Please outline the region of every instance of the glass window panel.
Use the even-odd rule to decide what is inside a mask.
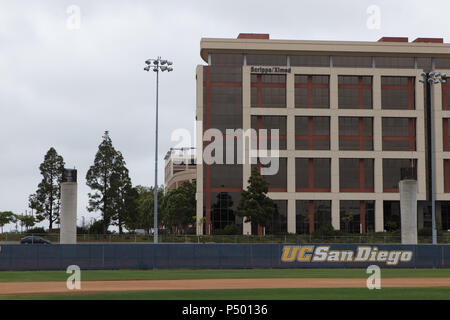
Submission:
[[[350,67],[367,68],[371,68],[372,66],[372,57],[370,56],[333,56],[333,67]]]
[[[375,57],[375,64],[377,68],[406,68],[413,69],[414,67],[414,57]]]
[[[242,66],[243,64],[243,54],[221,54],[215,53],[217,54],[211,54],[211,64],[214,66],[218,65],[225,66]]]
[[[285,55],[281,55],[261,54],[247,54],[247,59],[246,57],[247,65],[259,65],[278,66],[286,66],[287,64],[287,56]]]
[[[293,66],[304,66],[323,67],[329,67],[330,65],[330,58],[329,56],[309,55],[291,55],[290,58],[290,65]]]

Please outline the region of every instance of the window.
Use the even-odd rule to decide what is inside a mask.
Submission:
[[[383,159],[383,192],[399,192],[399,186],[398,186],[401,176],[401,168],[417,168],[417,159]]]
[[[239,164],[212,164],[208,166],[209,168],[209,172],[205,172],[205,178],[210,178],[210,188],[242,188],[242,182],[243,166]]]
[[[286,66],[287,64],[287,56],[285,55],[280,55],[258,54],[247,54],[246,61],[248,66],[249,65],[259,65],[264,66],[262,65],[275,66]]]
[[[212,204],[211,205],[211,211],[212,233],[221,233],[225,227],[230,224],[235,224],[236,222],[235,210],[239,201],[240,195],[239,193],[217,192],[212,192],[211,195]]]
[[[382,120],[382,137],[383,151],[416,151],[416,137],[415,118],[387,118],[385,116]]]
[[[449,93],[450,87],[447,83],[443,83],[441,84],[442,88],[442,109],[445,110],[449,110],[450,100],[450,95]]]
[[[312,159],[304,158],[296,158],[296,192],[331,192],[331,160],[327,158],[316,158]]]
[[[268,224],[265,230],[266,234],[275,234],[286,233],[287,231],[287,201],[285,200],[274,200],[275,207],[275,211],[270,222]]]
[[[344,232],[351,233],[360,233],[373,232],[375,228],[374,227],[374,201],[354,200],[340,200],[340,230]]]
[[[368,117],[339,117],[339,150],[373,150],[373,119]]]
[[[401,68],[414,69],[415,64],[414,59],[414,57],[375,57],[375,64],[376,68]]]
[[[330,117],[317,117],[295,116],[295,132],[296,150],[330,150]]]
[[[448,201],[444,201],[446,202],[441,202],[441,229],[444,230],[450,230],[450,205]]]
[[[287,192],[287,158],[269,158],[262,161],[258,161],[257,165],[252,165],[252,168],[256,166],[264,179],[266,180],[269,185],[269,192]],[[269,168],[269,167],[273,169],[275,174],[265,174],[260,170],[263,168]]]
[[[384,201],[383,204],[383,214],[384,226],[384,230],[389,232],[392,231],[400,230],[401,226],[400,211],[400,202],[398,201]]]
[[[252,107],[273,108],[286,108],[286,75],[275,75],[251,74],[251,103]]]
[[[345,159],[341,158],[339,161],[339,170],[340,192],[374,192],[374,172],[373,159],[357,159],[351,158]]]
[[[294,55],[290,56],[290,66],[302,66],[321,67],[329,67],[330,65],[330,58],[329,56],[309,55]]]
[[[372,66],[372,57],[370,56],[333,56],[333,67],[345,67],[349,68],[353,67],[358,68],[371,68]]]
[[[443,160],[444,168],[444,192],[446,193],[450,193],[450,159],[445,159]]]
[[[243,54],[211,54],[211,65],[216,66],[242,66],[243,64]]]
[[[427,72],[431,71],[432,67],[432,62],[431,58],[422,58],[418,57],[417,59],[416,57],[417,65],[417,69],[421,69]]]
[[[372,77],[368,76],[338,76],[338,100],[339,108],[346,109],[372,109]]]
[[[327,200],[296,200],[296,233],[300,234],[305,233],[311,233],[318,229],[322,226],[331,225],[331,201]]]
[[[450,129],[450,122],[448,118],[444,118],[443,121],[443,151],[449,151],[450,149]]]
[[[224,134],[226,129],[242,128],[242,67],[204,67],[204,78],[203,103],[204,107],[203,111],[204,129],[215,128],[221,130]]]
[[[287,131],[286,126],[287,120],[286,116],[251,116],[251,125],[252,129],[256,130],[257,136],[258,145],[258,149],[273,149],[286,150],[286,133]],[[279,129],[279,134],[277,135],[271,133],[271,129]],[[276,146],[275,140],[278,140],[278,149]],[[259,130],[267,130],[267,132],[261,131]]]
[[[295,75],[295,108],[329,108],[329,76],[319,75]]]
[[[450,58],[435,58],[435,68],[438,69],[450,69]]]
[[[381,81],[382,109],[406,109],[411,110],[415,109],[415,88],[414,77],[404,77],[382,76]]]

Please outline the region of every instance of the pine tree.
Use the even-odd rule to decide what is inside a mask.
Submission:
[[[122,155],[120,151],[117,151],[116,157],[114,165],[113,173],[111,177],[111,183],[112,191],[114,195],[113,197],[114,201],[115,213],[113,217],[114,225],[117,225],[119,228],[119,233],[122,234],[124,222],[129,212],[128,211],[129,207],[126,201],[129,195],[132,191],[132,185],[128,170],[125,166],[125,162]]]
[[[121,153],[115,150],[108,132],[106,130],[102,141],[98,148],[93,165],[89,169],[86,176],[87,185],[95,192],[88,193],[89,199],[89,204],[87,208],[89,212],[98,211],[102,212],[103,228],[103,233],[106,234],[109,226],[117,221],[121,232],[122,231],[124,203],[124,197],[126,193],[131,187],[131,181],[128,175],[128,171],[125,166],[125,162]]]
[[[247,190],[242,190],[241,197],[237,209],[237,215],[241,217],[245,217],[245,222],[251,222],[261,226],[265,227],[271,219],[275,211],[274,201],[267,196],[268,190],[268,184],[263,177],[259,174],[258,170],[255,166],[252,170],[251,175],[248,181],[249,184]]]
[[[64,166],[65,165],[62,155],[61,157],[52,146],[48,151],[44,158],[44,162],[39,167],[41,174],[43,177],[42,181],[39,183],[38,188],[35,194],[30,195],[29,200],[29,208],[36,210],[36,217],[37,221],[42,221],[46,219],[49,221],[49,230],[51,231],[53,227],[53,223],[59,223],[60,207],[60,199],[61,195],[60,188]]]

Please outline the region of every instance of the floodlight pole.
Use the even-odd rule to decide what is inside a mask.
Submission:
[[[158,242],[158,186],[158,178],[157,180],[158,166],[158,102],[159,80],[159,68],[156,68],[156,114],[155,137],[155,167],[154,202],[154,243],[157,244]]]
[[[155,173],[154,196],[154,243],[157,244],[158,242],[158,178],[158,116],[158,109],[159,87],[159,71],[166,71],[170,72],[173,71],[172,65],[172,62],[166,60],[162,60],[161,57],[157,57],[157,59],[149,59],[144,62],[148,65],[143,69],[147,72],[151,70],[156,72],[156,113],[155,136]]]
[[[430,136],[431,144],[430,148],[431,154],[431,188],[432,222],[432,244],[437,244],[436,220],[435,203],[435,167],[434,142],[435,144],[434,137],[434,107],[433,105],[434,101],[433,97],[434,89],[433,91],[434,86],[432,81],[428,81],[430,97]]]
[[[420,79],[419,82],[424,83],[430,96],[430,138],[431,144],[430,148],[431,176],[431,195],[432,217],[432,244],[437,245],[437,236],[435,204],[436,200],[435,187],[435,155],[434,122],[434,84],[441,83],[445,83],[446,73],[442,74],[438,72],[432,71],[427,73],[423,72],[421,75],[423,79]]]

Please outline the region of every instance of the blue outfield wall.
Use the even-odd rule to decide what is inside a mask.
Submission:
[[[78,265],[82,270],[95,269],[144,269],[195,268],[365,268],[370,265],[376,265],[389,268],[450,268],[450,245],[383,245],[353,244],[211,244],[92,244],[66,245],[18,245],[0,245],[0,270],[65,270],[70,265]]]

